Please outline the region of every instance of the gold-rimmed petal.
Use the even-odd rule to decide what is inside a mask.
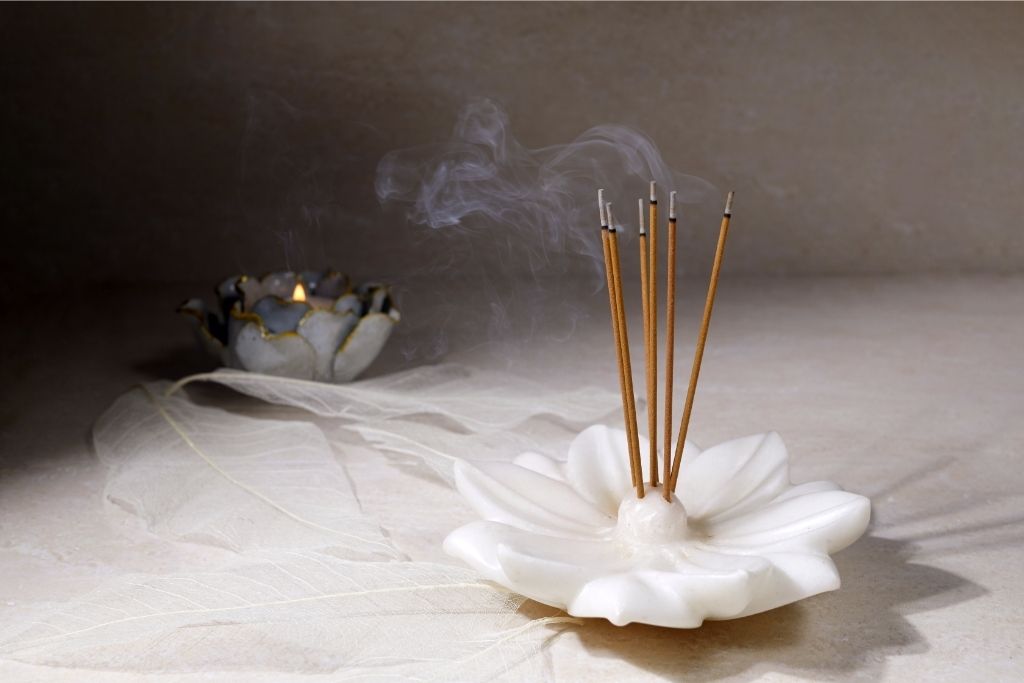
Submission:
[[[194,328],[199,342],[208,353],[223,362],[225,353],[225,344],[214,335],[209,326],[209,318],[211,314],[201,299],[189,299],[177,308],[177,312],[187,317],[194,322]]]
[[[311,345],[296,332],[286,332],[273,335],[265,334],[265,330],[253,322],[244,322],[233,336],[232,345],[232,353],[240,368],[258,373],[304,379],[313,379],[315,367],[315,352]]]
[[[361,374],[375,359],[387,341],[397,320],[397,310],[395,314],[371,313],[361,318],[354,329],[334,355],[333,362],[333,382],[347,382]]]
[[[333,376],[333,361],[335,353],[359,322],[358,316],[353,313],[339,313],[324,309],[312,309],[303,316],[298,325],[298,332],[313,348],[316,359],[314,374],[314,379],[318,381],[330,381]]]

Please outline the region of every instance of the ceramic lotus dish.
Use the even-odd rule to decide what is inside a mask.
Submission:
[[[527,452],[511,463],[458,464],[455,472],[457,488],[483,518],[453,531],[443,544],[447,552],[469,564],[487,578],[525,596],[580,617],[602,617],[619,626],[634,622],[677,628],[697,627],[706,619],[730,619],[755,614],[840,587],[839,575],[829,555],[854,542],[865,530],[870,516],[870,500],[825,481],[792,485],[789,480],[787,451],[779,435],[771,433],[733,440],[702,451],[686,443],[675,497],[668,504],[659,488],[648,488],[646,497],[638,500],[630,482],[626,437],[623,431],[594,425],[575,438],[565,463]]]
[[[194,320],[202,344],[226,366],[266,374],[337,383],[350,381],[366,369],[382,349],[400,317],[385,286],[369,284],[353,288],[345,275],[329,272],[274,273],[261,278],[244,276],[228,279],[216,288],[218,307],[211,311],[201,299],[190,299],[178,309]]]

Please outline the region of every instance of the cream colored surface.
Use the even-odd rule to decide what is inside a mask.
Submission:
[[[875,515],[867,536],[834,557],[844,581],[842,589],[764,614],[684,632],[640,626],[621,628],[596,620],[562,631],[548,646],[550,680],[885,680],[1016,681],[1024,675],[1021,567],[1024,563],[1024,477],[1017,461],[1024,446],[1022,352],[1024,279],[987,277],[963,279],[812,279],[723,282],[694,414],[692,439],[707,446],[737,434],[775,428],[786,438],[795,480],[828,479],[871,497]],[[11,378],[1,406],[4,422],[0,510],[0,620],[11,618],[38,601],[64,602],[126,572],[162,573],[218,567],[234,557],[228,551],[165,541],[144,531],[132,518],[102,501],[106,474],[87,450],[86,430],[111,400],[139,378],[181,375],[196,369],[179,351],[191,342],[168,307],[142,308],[141,303],[176,299],[180,292],[156,291],[117,294],[133,315],[91,325],[89,308],[73,306],[66,321],[78,330],[73,349],[47,330],[57,321],[39,321],[37,345],[13,347],[38,359]],[[450,489],[414,458],[353,448],[343,460],[365,512],[376,517],[409,556],[444,561],[439,544],[446,531],[475,517]],[[601,291],[588,300],[593,317],[562,343],[534,339],[514,363],[518,371],[556,385],[615,381]],[[135,674],[112,675],[1,662],[4,681],[146,680]],[[679,358],[687,358],[699,304],[700,284],[685,282]],[[480,348],[460,354],[464,363],[504,365]],[[395,503],[411,492],[433,503],[414,510]],[[246,673],[246,680],[283,680],[281,670]],[[203,680],[232,680],[211,661]],[[207,397],[223,402],[232,396],[214,392]],[[162,681],[189,678],[176,674],[158,677]],[[370,374],[389,368],[384,358]]]

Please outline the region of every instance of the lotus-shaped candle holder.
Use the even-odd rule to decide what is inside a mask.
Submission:
[[[335,383],[351,381],[370,365],[382,349],[400,317],[387,287],[373,283],[353,287],[347,277],[337,272],[278,272],[259,278],[245,276],[230,278],[215,288],[219,305],[211,310],[201,298],[187,300],[178,310],[194,321],[201,344],[225,366],[266,374]]]
[[[649,487],[641,500],[631,486],[625,432],[594,425],[575,437],[565,463],[529,452],[510,463],[458,463],[455,472],[457,488],[484,519],[452,531],[445,541],[445,551],[474,567],[485,577],[523,595],[580,617],[602,617],[619,626],[634,622],[677,628],[696,628],[706,619],[729,619],[755,614],[840,587],[839,575],[829,555],[851,544],[865,531],[870,515],[870,500],[825,481],[790,484],[787,450],[777,433],[739,438],[702,451],[686,442],[676,491],[668,503],[660,487]],[[648,463],[645,441],[642,462]]]

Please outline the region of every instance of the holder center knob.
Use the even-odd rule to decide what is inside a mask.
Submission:
[[[631,495],[624,499],[619,508],[616,533],[625,539],[635,543],[650,544],[684,540],[687,536],[688,526],[686,510],[679,499],[673,494],[671,502],[665,501],[661,487],[648,487],[645,492],[645,497],[641,499]]]

